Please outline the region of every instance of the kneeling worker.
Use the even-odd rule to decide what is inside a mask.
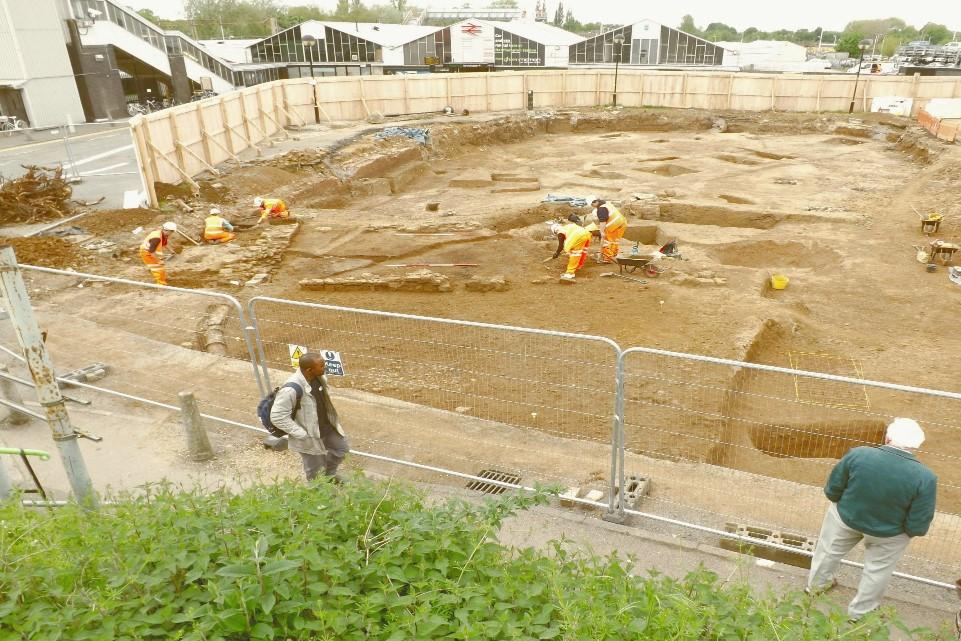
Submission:
[[[282,219],[289,218],[290,214],[285,202],[281,199],[256,197],[254,200],[254,205],[261,210],[261,215],[257,224],[259,224],[269,217],[273,219]]]
[[[587,255],[586,251],[591,239],[591,233],[583,227],[573,222],[562,225],[558,223],[551,224],[550,231],[558,237],[558,246],[551,260],[556,259],[562,251],[567,252],[569,256],[566,272],[560,276],[561,280],[574,281],[576,271],[580,269],[586,261]]]
[[[205,243],[226,243],[232,241],[236,236],[233,225],[221,216],[221,211],[216,208],[210,209],[208,217],[205,218],[202,238]]]
[[[602,243],[600,262],[607,263],[614,262],[619,253],[619,242],[623,237],[627,228],[627,219],[614,205],[599,198],[594,198],[591,205],[594,209],[593,214],[597,216],[599,233]]]
[[[167,285],[164,251],[167,247],[170,235],[177,231],[177,225],[172,222],[165,222],[160,229],[150,232],[146,237],[140,247],[139,251],[140,257],[158,285]]]

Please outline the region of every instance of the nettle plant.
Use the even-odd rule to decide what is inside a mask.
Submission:
[[[239,492],[176,489],[169,485],[150,486],[136,494],[120,496],[95,514],[70,506],[52,511],[28,510],[11,501],[0,507],[0,641],[181,639],[194,641],[237,640],[540,640],[759,640],[888,639],[890,626],[901,628],[902,638],[933,639],[935,634],[873,617],[851,626],[837,606],[797,593],[781,597],[755,594],[746,584],[721,582],[715,574],[700,569],[679,580],[655,574],[644,577],[634,574],[632,561],[573,552],[561,541],[547,551],[509,549],[497,543],[494,535],[506,517],[548,500],[548,494],[512,495],[479,505],[460,501],[428,506],[423,494],[409,487],[357,480],[343,486],[289,482],[254,486]]]

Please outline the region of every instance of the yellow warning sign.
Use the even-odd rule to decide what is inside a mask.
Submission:
[[[294,344],[288,344],[291,366],[295,369],[299,367],[299,361],[300,357],[307,353],[310,350],[305,346]]]

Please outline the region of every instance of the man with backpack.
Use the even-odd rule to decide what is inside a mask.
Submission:
[[[330,398],[325,372],[325,361],[321,355],[308,352],[299,358],[299,371],[294,374],[277,390],[269,416],[272,426],[288,434],[289,449],[300,454],[307,480],[311,481],[321,472],[336,483],[342,482],[336,472],[349,450],[349,445]]]

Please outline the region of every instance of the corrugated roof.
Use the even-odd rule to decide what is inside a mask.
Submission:
[[[544,45],[570,46],[585,39],[578,35],[545,23],[522,21],[487,21],[499,28]]]
[[[246,49],[255,43],[261,41],[258,39],[228,39],[226,40],[203,40],[199,41],[203,48],[213,55],[229,62],[236,63],[242,63],[247,62]]]
[[[439,31],[443,27],[376,23],[332,22],[323,21],[320,23],[331,28],[375,43],[385,47],[397,47]]]

